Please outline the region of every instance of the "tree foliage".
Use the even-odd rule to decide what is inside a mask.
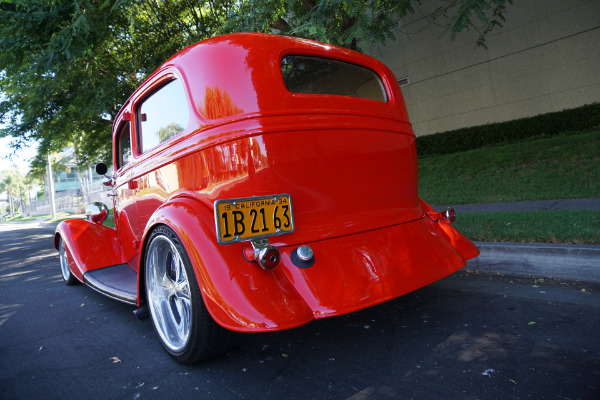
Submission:
[[[166,59],[187,45],[218,34],[243,31],[268,32],[304,37],[357,49],[370,43],[393,39],[393,28],[399,19],[418,10],[426,0],[167,0],[0,0],[0,121],[5,125],[0,131],[0,137],[12,136],[13,151],[32,141],[39,141],[38,156],[32,163],[33,172],[42,175],[45,167],[46,154],[59,151],[70,144],[77,150],[76,159],[83,166],[99,161],[110,163],[110,138],[112,122],[122,104],[144,78]],[[473,29],[480,31],[480,45],[488,33],[503,21],[506,8],[513,0],[436,0],[440,5],[429,17],[438,19],[446,18],[451,37],[464,30]]]
[[[432,16],[433,18],[442,17],[448,19],[447,29],[450,33],[451,40],[454,40],[457,34],[465,30],[473,30],[477,31],[479,35],[476,44],[477,46],[486,47],[486,37],[495,27],[501,27],[505,19],[505,15],[508,5],[512,4],[514,0],[449,0],[447,5],[438,8]]]
[[[17,203],[21,203],[25,186],[25,179],[16,166],[14,166],[7,170],[0,172],[0,193],[6,192],[9,205],[9,212],[11,219],[15,214],[15,207]]]

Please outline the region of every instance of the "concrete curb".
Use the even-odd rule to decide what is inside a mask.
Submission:
[[[479,257],[468,261],[466,269],[520,276],[531,276],[539,278],[550,278],[593,283],[600,283],[600,246],[592,245],[549,244],[535,243],[475,242],[481,253]]]

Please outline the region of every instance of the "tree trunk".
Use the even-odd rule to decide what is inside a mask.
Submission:
[[[10,191],[7,191],[7,195],[9,202],[9,213],[11,218],[14,218],[14,202],[12,194]]]

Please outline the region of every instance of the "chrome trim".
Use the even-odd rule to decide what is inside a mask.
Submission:
[[[314,254],[312,249],[311,247],[306,245],[302,245],[296,249],[296,253],[298,257],[298,259],[304,262],[308,262],[314,258]]]
[[[279,250],[276,247],[269,244],[268,239],[252,240],[251,243],[254,250],[254,257],[256,262],[263,268],[267,270],[270,270],[276,267],[279,263],[281,259],[281,255]]]

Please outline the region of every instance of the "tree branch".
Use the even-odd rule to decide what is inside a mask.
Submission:
[[[277,29],[283,33],[287,33],[291,30],[291,26],[282,18],[280,18],[274,22],[271,26],[271,28]]]
[[[316,5],[313,1],[309,0],[301,0],[302,3],[308,11],[309,11],[316,7]]]

